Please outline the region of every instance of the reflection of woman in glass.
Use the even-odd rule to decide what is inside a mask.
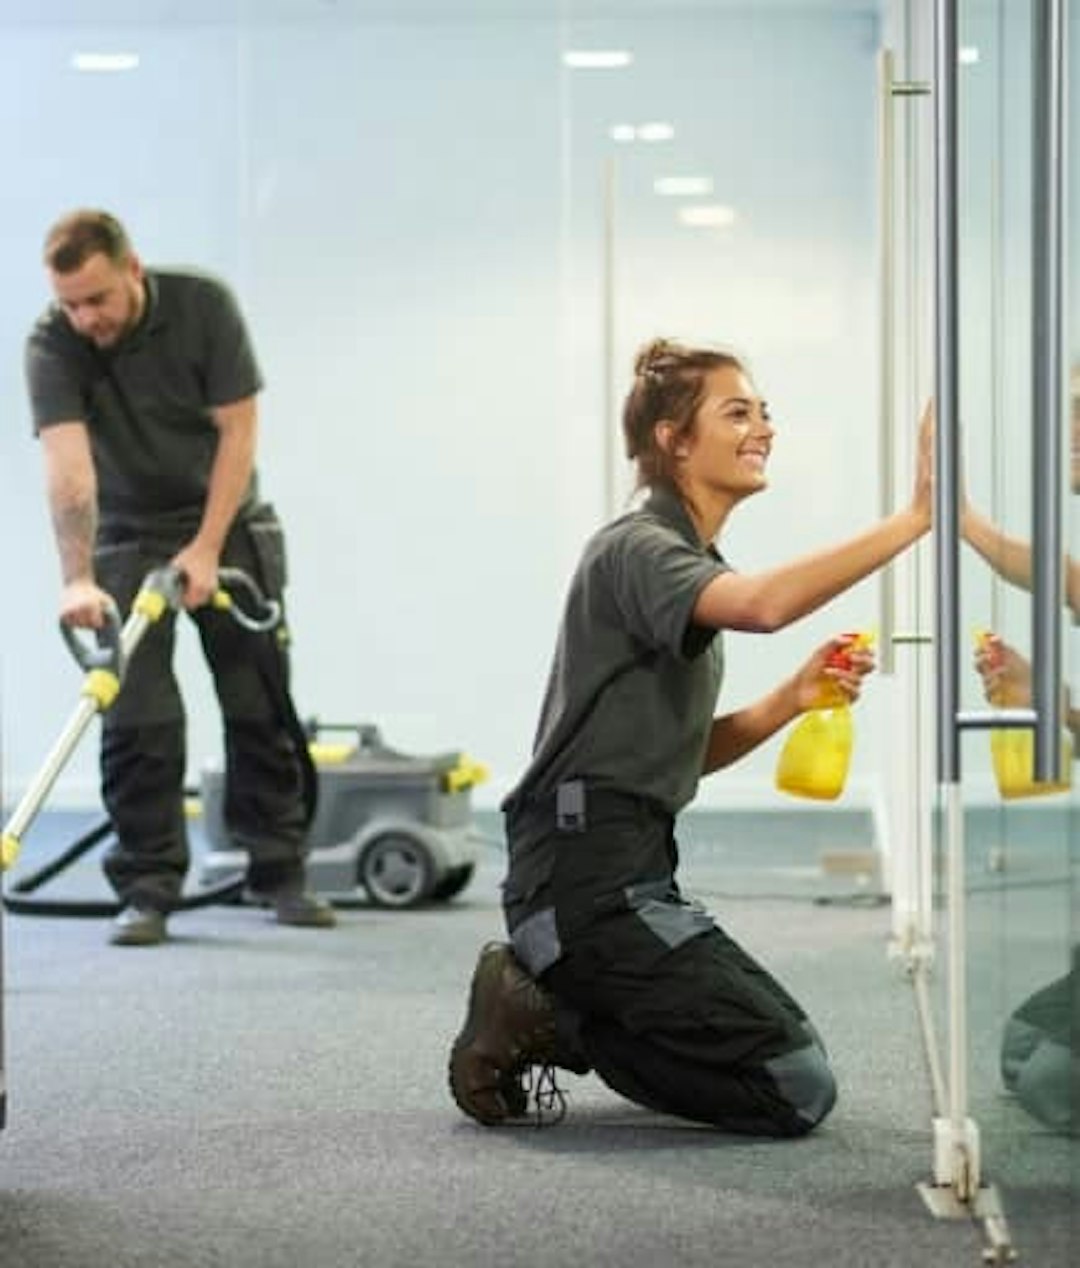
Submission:
[[[1006,1025],[1001,1050],[1001,1071],[1006,1087],[1015,1092],[1022,1106],[1038,1120],[1054,1130],[1080,1135],[1080,1052],[1077,1039],[1077,1026],[1080,1021],[1080,948],[1073,946],[1071,969],[1063,977],[1031,995],[1010,1017]]]
[[[1065,975],[1028,997],[1012,1014],[1005,1026],[1000,1057],[1003,1081],[1029,1113],[1052,1129],[1080,1134],[1080,945],[1073,947],[1071,968]],[[993,637],[976,653],[976,666],[982,677],[986,698],[997,707],[1025,707],[1031,703],[1031,666],[1014,648]],[[1067,711],[1068,724],[1074,735],[1074,755],[1080,748],[1080,713],[1070,704]]]
[[[1080,944],[1072,948],[1071,965],[1067,974],[1032,994],[1011,1014],[1004,1031],[1001,1054],[1002,1078],[1027,1111],[1041,1122],[1055,1130],[1080,1134]],[[998,707],[1025,707],[1031,704],[1031,671],[1029,663],[1016,649],[992,635],[978,649],[975,661],[987,700]],[[1026,589],[1031,585],[1031,549],[1027,542],[1008,537],[971,508],[964,506],[961,526],[964,539],[1007,581]],[[1080,366],[1072,374],[1071,490],[1080,495]],[[1080,564],[1070,557],[1065,560],[1065,595],[1075,626],[1080,626]],[[1066,720],[1074,738],[1073,755],[1080,753],[1080,701],[1075,694],[1066,692]]]
[[[961,513],[961,532],[964,539],[1004,580],[1024,589],[1030,589],[1032,576],[1031,549],[1028,542],[1008,536],[966,502]],[[1080,362],[1071,374],[1071,418],[1070,485],[1073,495],[1080,494]],[[1076,624],[1080,624],[1080,563],[1068,556],[1065,561],[1064,589],[1066,601]]]

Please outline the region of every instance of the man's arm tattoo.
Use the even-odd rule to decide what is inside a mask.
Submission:
[[[60,558],[63,581],[68,583],[92,577],[93,546],[97,528],[97,510],[92,501],[68,502],[54,507],[52,518]]]

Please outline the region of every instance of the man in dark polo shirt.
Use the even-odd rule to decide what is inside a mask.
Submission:
[[[110,597],[125,614],[148,571],[171,561],[184,578],[183,604],[195,622],[224,716],[227,785],[226,818],[235,841],[249,852],[249,887],[284,924],[329,927],[335,913],[306,890],[304,852],[306,822],[300,757],[251,644],[256,636],[206,604],[217,588],[219,566],[239,567],[253,576],[272,597],[280,597],[285,581],[283,532],[271,506],[259,502],[255,465],[258,392],[263,384],[242,316],[227,287],[206,275],[144,268],[119,221],[103,211],[79,210],[62,217],[46,236],[44,259],[56,301],[36,323],[27,343],[26,370],[35,431],[43,446],[48,496],[62,569],[61,620],[74,627],[99,628]],[[118,945],[151,945],[165,940],[167,915],[177,902],[189,862],[182,794],[186,760],[183,704],[172,666],[176,615],[170,612],[152,627],[132,659],[116,704],[103,715],[101,755],[102,794],[118,838],[105,858],[105,871],[122,904],[110,938]]]

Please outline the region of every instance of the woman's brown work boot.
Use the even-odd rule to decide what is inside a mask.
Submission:
[[[526,1093],[519,1078],[529,1064],[550,1065],[554,1063],[556,1030],[554,1006],[550,996],[522,969],[508,944],[493,942],[483,946],[474,971],[465,1022],[452,1047],[449,1066],[449,1084],[455,1101],[465,1114],[485,1125],[496,1125],[526,1112]]]

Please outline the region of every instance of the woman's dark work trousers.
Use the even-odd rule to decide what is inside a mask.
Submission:
[[[548,874],[520,908],[513,864],[506,888],[508,925],[520,959],[535,971],[554,953],[545,944],[553,938],[558,956],[539,976],[554,997],[562,1049],[573,1049],[613,1090],[644,1106],[733,1132],[767,1136],[801,1136],[826,1117],[836,1100],[835,1082],[816,1031],[794,999],[695,904],[682,898],[674,878],[677,854],[670,818],[639,801],[608,794],[596,800],[584,830],[536,835],[536,811],[528,811],[531,824],[515,820],[530,860],[549,855],[552,866],[524,867],[534,880]],[[507,820],[514,855],[515,815]]]
[[[101,751],[102,796],[118,838],[104,860],[105,873],[121,901],[168,912],[176,904],[190,861],[183,807],[183,789],[186,761],[184,706],[172,666],[177,614],[170,612],[150,627],[130,660],[118,699],[103,717]],[[278,706],[261,673],[254,639],[271,640],[275,635],[245,630],[227,613],[205,608],[192,613],[221,708],[224,728],[226,792],[224,817],[231,836],[249,855],[249,884],[267,893],[302,883],[306,824],[301,768],[293,741],[280,718]],[[125,614],[146,575],[172,557],[185,539],[105,542],[95,557],[98,581]],[[246,528],[235,526],[223,555],[223,564],[244,569],[273,596],[274,588],[265,581]],[[273,645],[284,680],[284,649]]]

